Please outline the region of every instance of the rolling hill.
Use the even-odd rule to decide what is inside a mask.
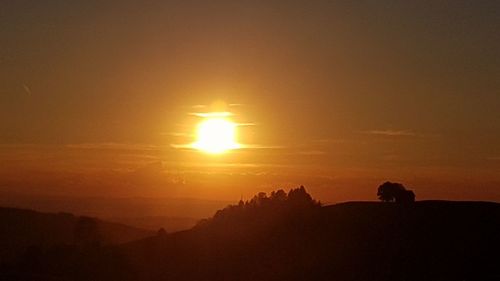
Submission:
[[[267,215],[257,212],[214,219],[192,230],[165,236],[157,236],[133,242],[123,246],[126,254],[136,267],[136,272],[143,273],[138,279],[153,275],[153,280],[459,280],[500,280],[500,204],[483,202],[422,201],[409,205],[386,203],[354,202],[298,211],[291,210],[278,215]]]
[[[12,208],[0,208],[0,261],[7,261],[15,258],[24,253],[28,247],[33,246],[41,248],[48,248],[56,245],[69,244],[79,244],[89,242],[105,245],[123,243],[142,238],[152,235],[154,232],[148,231],[138,228],[116,223],[112,223],[88,217],[79,217],[69,213],[44,213],[31,210]],[[83,241],[86,239],[91,241]]]
[[[351,202],[327,206],[321,206],[309,197],[292,198],[289,192],[288,197],[256,197],[251,201],[229,206],[189,230],[168,234],[161,232],[155,235],[118,245],[54,248],[25,255],[19,262],[11,266],[4,266],[2,280],[209,280],[442,280],[500,280],[500,204],[487,202],[421,201],[409,204],[366,202]]]

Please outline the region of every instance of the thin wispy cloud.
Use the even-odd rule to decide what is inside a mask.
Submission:
[[[274,145],[269,145],[249,144],[242,144],[240,143],[238,148],[232,150],[240,150],[245,149],[249,150],[256,149],[284,149],[288,147],[284,146]],[[171,144],[169,145],[173,148],[182,149],[192,150],[196,150],[198,149],[194,148],[192,143],[188,143],[190,144]]]
[[[223,112],[192,112],[187,114],[191,115],[204,118],[217,117],[227,117],[234,116],[234,114],[230,112],[225,111]]]
[[[224,168],[266,168],[264,167],[273,168],[278,168],[282,167],[284,168],[291,167],[295,166],[290,164],[262,163],[224,163],[208,162],[204,163],[200,162],[176,162],[174,163],[177,167],[190,168],[203,168],[207,167]],[[249,173],[252,171],[245,171],[245,173]],[[194,170],[194,172],[199,172],[198,170]],[[184,172],[189,172],[188,170]]]
[[[161,149],[161,146],[152,145],[146,144],[139,144],[119,143],[108,142],[106,143],[87,143],[73,144],[69,144],[65,145],[66,148],[77,149],[99,149],[120,150],[132,150],[151,151],[155,151]]]
[[[170,144],[171,147],[177,149],[194,150],[196,149],[194,148],[192,143],[188,143],[190,144]]]
[[[384,136],[393,137],[410,137],[419,136],[419,135],[409,130],[370,130],[366,131],[362,131],[362,133],[372,135]]]
[[[203,104],[196,104],[194,105],[189,106],[192,108],[205,108],[209,107],[209,105]],[[241,103],[230,103],[226,105],[229,107],[236,107],[245,106],[245,104]]]
[[[320,139],[315,139],[311,140],[312,143],[323,144],[340,143],[344,143],[349,142],[354,140],[343,139],[341,138],[322,138]]]
[[[23,88],[26,94],[30,96],[32,95],[32,93],[31,89],[28,85],[24,84],[23,83]]]
[[[254,123],[236,123],[237,126],[255,126],[258,124]]]
[[[43,147],[48,145],[37,144],[29,143],[18,143],[20,144],[14,143],[1,143],[0,146],[0,148],[6,148],[10,149],[21,148],[30,148]]]
[[[201,104],[195,104],[197,105],[192,105],[191,108],[196,109],[206,108],[208,106]]]
[[[166,136],[183,137],[194,137],[194,134],[192,133],[175,132],[174,132],[163,132],[159,134],[162,136]]]
[[[283,149],[287,148],[287,146],[277,145],[268,145],[250,144],[246,144],[242,145],[242,148],[247,149]]]
[[[316,155],[322,155],[326,154],[326,152],[321,150],[306,150],[304,151],[299,151],[295,154],[303,155],[307,155],[311,156]]]

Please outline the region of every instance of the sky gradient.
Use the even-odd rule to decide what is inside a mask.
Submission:
[[[415,190],[418,199],[500,200],[500,1],[389,1],[159,1],[43,1],[4,1],[0,14],[0,190],[18,193],[93,196],[191,197],[208,199],[235,200],[262,191],[305,185],[315,197],[325,202],[356,200],[374,200],[377,186],[385,180],[398,181]],[[192,114],[214,110],[232,111],[232,119],[240,124],[238,139],[248,147],[218,156],[208,155],[178,146],[192,141],[198,117]]]

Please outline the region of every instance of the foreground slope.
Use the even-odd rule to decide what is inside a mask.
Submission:
[[[116,246],[85,245],[81,247],[51,249],[27,254],[14,265],[0,268],[0,277],[4,280],[195,280],[397,280],[500,280],[500,227],[500,204],[483,202],[422,201],[410,204],[363,202],[353,202],[321,207],[303,190],[292,194],[276,193],[270,197],[263,195],[256,196],[252,201],[228,207],[216,213],[214,217],[200,223],[190,230],[170,234],[162,233],[146,238]]]
[[[125,245],[124,250],[139,279],[166,280],[479,280],[500,280],[500,205],[495,203],[471,202],[423,201],[408,205],[385,203],[353,202],[330,206],[279,210],[272,213],[255,209],[240,213],[232,211],[222,214],[192,230],[170,235],[153,237]]]

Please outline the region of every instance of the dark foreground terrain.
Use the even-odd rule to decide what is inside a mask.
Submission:
[[[168,234],[162,232],[147,238],[118,245],[97,245],[93,243],[68,244],[64,243],[47,248],[30,247],[20,258],[2,264],[0,280],[231,280],[475,280],[500,280],[500,204],[483,202],[422,201],[410,204],[363,202],[352,202],[322,207],[307,196],[289,194],[256,197],[249,202],[227,207],[208,220],[201,222],[191,230]]]
[[[128,226],[123,224],[109,222],[89,217],[79,217],[69,213],[44,213],[31,210],[12,208],[4,208],[0,207],[0,263],[17,260],[29,250],[35,250],[40,251],[66,245],[73,245],[92,244],[101,246],[128,242],[150,236],[155,233],[150,231]]]

